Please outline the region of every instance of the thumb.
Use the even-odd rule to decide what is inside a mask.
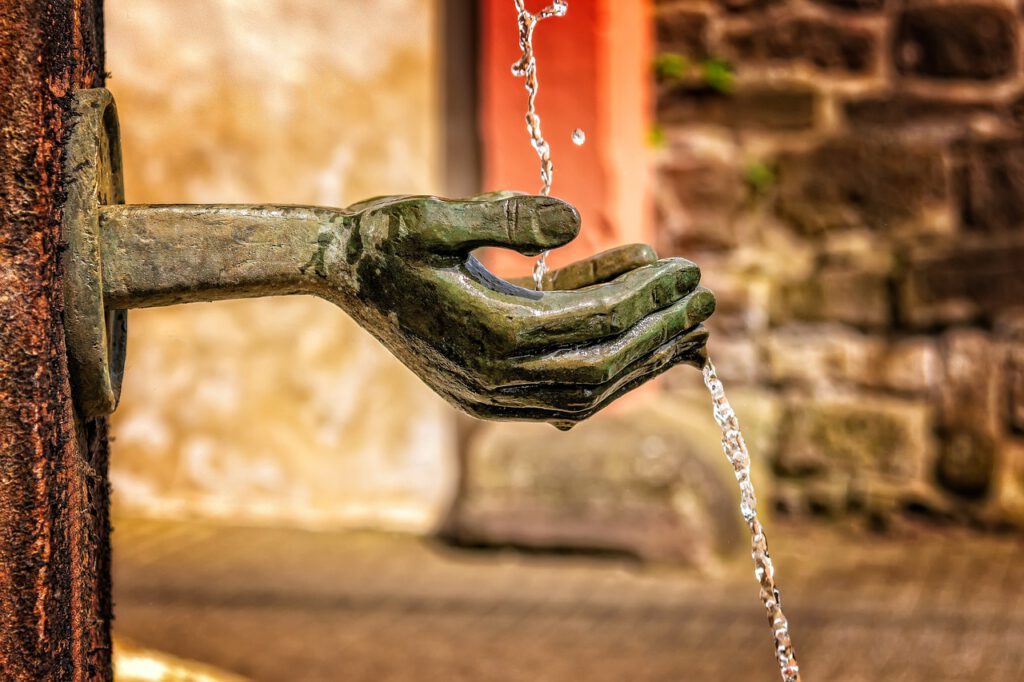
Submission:
[[[407,238],[423,251],[439,253],[467,253],[479,247],[491,246],[509,248],[528,255],[533,255],[565,244],[575,238],[580,228],[580,217],[575,208],[562,200],[541,196],[515,195],[505,193],[489,198],[479,198],[459,201],[426,198],[411,202],[409,207],[414,214]]]

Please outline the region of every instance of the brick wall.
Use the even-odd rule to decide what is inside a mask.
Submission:
[[[652,136],[658,155],[657,203],[660,251],[696,259],[721,300],[712,335],[712,353],[728,383],[761,386],[780,409],[774,448],[766,453],[775,471],[778,506],[800,513],[842,514],[865,511],[880,519],[907,508],[983,523],[1024,525],[1024,82],[1021,7],[1009,0],[977,2],[874,0],[672,0],[657,2],[657,127]]]

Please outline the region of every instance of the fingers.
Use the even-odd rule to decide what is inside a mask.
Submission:
[[[706,360],[707,330],[700,325],[663,344],[615,378],[599,386],[553,385],[528,385],[509,387],[486,394],[485,399],[462,404],[470,413],[481,418],[547,421],[562,429],[566,429],[593,415],[623,395],[677,365],[685,363],[699,368]]]
[[[715,310],[715,297],[709,290],[700,287],[667,308],[653,313],[622,335],[599,344],[577,348],[570,348],[539,357],[530,357],[515,365],[516,380],[523,383],[557,383],[579,385],[598,385],[613,380],[635,363],[678,336],[705,321]]]
[[[514,320],[514,340],[518,350],[575,344],[591,344],[599,339],[624,333],[650,314],[672,305],[695,289],[700,281],[700,269],[692,262],[679,258],[670,258],[633,270],[612,281],[579,291],[552,292],[529,304],[529,313]]]
[[[546,291],[563,291],[580,289],[609,281],[635,269],[656,262],[658,258],[653,248],[644,244],[632,244],[616,247],[611,249],[545,274],[542,288]],[[534,282],[532,277],[524,277],[508,280],[513,284],[527,288],[533,288]]]
[[[602,393],[599,400],[581,411],[570,415],[564,421],[558,418],[549,420],[560,428],[566,429],[596,413],[622,396],[679,364],[687,364],[699,369],[704,365],[707,359],[706,348],[708,332],[702,325],[686,334],[665,344],[637,365],[632,371],[616,380]]]
[[[405,220],[405,240],[413,249],[427,253],[464,254],[481,247],[490,246],[509,248],[528,255],[534,255],[565,244],[575,238],[580,228],[580,218],[575,208],[563,201],[554,198],[503,193],[494,199],[452,201],[429,197],[413,198],[391,206],[387,210],[396,210]]]

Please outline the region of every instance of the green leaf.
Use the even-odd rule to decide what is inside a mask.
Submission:
[[[704,79],[708,86],[720,92],[725,93],[731,92],[734,86],[735,72],[731,65],[722,59],[712,58],[705,61],[701,64],[701,71]]]
[[[763,193],[769,189],[776,181],[776,175],[774,169],[769,165],[762,161],[753,161],[748,163],[744,170],[744,181],[757,193]]]
[[[672,81],[682,79],[690,69],[690,65],[688,59],[679,53],[667,52],[656,55],[653,66],[653,68],[656,78],[661,81]]]
[[[648,142],[649,146],[655,149],[659,149],[665,146],[666,142],[666,135],[663,127],[659,124],[655,123],[651,127],[648,134]]]

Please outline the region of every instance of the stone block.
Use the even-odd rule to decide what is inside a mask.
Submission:
[[[888,232],[920,221],[927,211],[943,204],[948,194],[942,152],[933,148],[891,144],[859,138],[832,139],[807,153],[790,153],[782,155],[778,162],[778,214],[808,236],[836,229],[864,228]]]
[[[563,435],[544,425],[512,423],[483,423],[468,443],[463,483],[444,535],[456,543],[493,546],[516,546],[540,549],[580,549],[625,552],[647,560],[701,565],[722,556],[745,555],[749,546],[738,509],[738,494],[733,473],[720,448],[720,433],[710,415],[710,398],[702,391],[688,395],[657,393],[645,403],[611,415],[602,413]],[[736,401],[751,448],[770,440],[765,400]],[[770,481],[765,470],[755,472],[762,500],[770,499]]]
[[[655,26],[658,51],[676,53],[692,59],[702,59],[708,57],[708,46],[707,37],[708,17],[703,13],[675,7],[658,11]]]
[[[971,499],[979,499],[987,494],[992,484],[995,471],[998,443],[992,436],[969,427],[957,427],[952,429],[940,431],[941,443],[936,470],[937,478],[942,488],[959,496]]]
[[[816,261],[819,267],[826,265],[833,268],[864,269],[875,271],[891,271],[899,265],[898,256],[877,233],[866,229],[844,230],[828,232],[819,239],[812,242],[817,254]]]
[[[763,259],[760,249],[754,248],[751,253],[741,247],[735,250],[715,253],[704,252],[694,257],[701,262],[703,285],[715,292],[717,303],[716,312],[707,322],[714,335],[744,336],[748,338],[766,329],[769,324],[768,306],[771,296],[771,274],[758,269],[761,263],[750,264],[753,259]],[[804,267],[800,255],[794,255],[790,263],[792,270],[799,271]]]
[[[732,128],[772,131],[790,131],[810,129],[814,126],[818,109],[816,92],[807,85],[779,83],[738,86],[735,91],[724,93],[708,88],[697,88],[684,84],[671,88],[659,96],[657,104],[657,117],[662,124],[714,125]]]
[[[1008,104],[1005,111],[1013,122],[1017,125],[1018,129],[1024,126],[1024,95],[1018,95],[1015,99]]]
[[[1010,524],[1019,528],[1024,528],[1024,440],[1013,439],[1005,442],[1000,449],[990,498],[989,515],[997,522]]]
[[[947,332],[942,338],[941,346],[943,369],[939,397],[941,423],[948,429],[962,428],[994,438],[1001,433],[1004,422],[1005,388],[1005,350],[1002,345],[994,342],[985,331],[964,329]]]
[[[910,254],[905,273],[900,282],[900,317],[904,323],[914,327],[925,328],[940,324],[960,323],[978,320],[989,320],[1006,310],[1019,306],[1024,299],[1024,279],[1021,275],[1024,261],[1024,242],[994,242],[982,245],[963,243],[954,248],[916,251]]]
[[[1024,232],[1024,141],[1015,139],[978,141],[962,145],[963,156],[958,162],[955,177],[955,185],[960,202],[961,219],[964,230],[971,232],[991,233],[1004,232]]]
[[[776,330],[769,335],[765,344],[767,372],[770,381],[781,384],[792,383],[814,386],[840,382],[854,384],[870,385],[878,383],[877,375],[885,357],[885,343],[883,339],[869,336],[839,325],[805,325],[786,327]]]
[[[1018,433],[1024,433],[1024,341],[1013,343],[1009,349],[1006,375],[1009,412],[1009,421],[1011,429]]]
[[[898,72],[905,75],[938,79],[956,79],[988,81],[1009,76],[1017,70],[1018,21],[1009,8],[993,5],[966,5],[954,4],[912,7],[903,11],[896,21],[893,44],[893,59]]]
[[[901,93],[852,99],[842,104],[843,116],[853,129],[877,136],[906,137],[916,135],[924,139],[952,139],[964,137],[977,123],[997,120],[999,115],[997,107],[987,102],[958,102]]]
[[[1013,343],[1024,343],[1024,304],[1007,310],[995,317],[993,328],[995,332],[1000,338]]]
[[[884,328],[890,324],[890,285],[889,276],[887,272],[841,266],[837,267],[827,267],[814,277],[779,283],[771,302],[771,314],[773,322],[782,323],[789,321],[822,322],[839,322],[862,328]]]
[[[841,10],[863,12],[875,12],[884,9],[887,0],[814,0],[816,3],[825,7],[833,7]]]
[[[938,481],[946,490],[968,498],[981,498],[991,486],[998,444],[1004,421],[1004,359],[1000,348],[986,333],[979,330],[957,330],[949,332],[943,337],[941,346],[943,373],[939,386],[939,431],[942,443],[937,464]]]
[[[849,511],[851,504],[851,499],[856,493],[850,488],[850,482],[843,477],[834,477],[806,481],[800,490],[803,506],[808,513],[818,517],[839,518]]]
[[[769,9],[783,4],[786,0],[720,0],[719,4],[723,6],[728,11],[732,13],[739,13],[756,11]]]
[[[715,155],[702,154],[690,148],[673,153],[671,164],[658,169],[656,200],[660,215],[659,230],[663,255],[670,253],[686,253],[695,248],[708,247],[715,248],[734,247],[738,236],[731,226],[747,194],[741,171],[736,165]]]
[[[713,343],[714,359],[718,375],[727,386],[756,383],[764,377],[764,359],[758,343],[748,335],[736,336],[730,336],[723,334],[715,334]]]
[[[784,409],[779,423],[777,447],[773,458],[776,469],[787,476],[847,479],[862,487],[873,481],[910,486],[924,479],[929,471],[935,448],[932,436],[930,410],[926,405],[872,394],[864,394],[846,397],[793,399]]]
[[[793,17],[782,20],[758,22],[728,30],[722,39],[728,56],[741,63],[760,64],[804,64],[830,73],[845,74],[867,74],[875,68],[878,41],[876,35],[868,29],[809,17]]]
[[[936,341],[932,338],[925,336],[919,336],[899,340],[892,343],[887,350],[882,363],[882,386],[890,390],[902,393],[919,394],[926,394],[935,390],[941,379],[943,372],[942,362]]]

